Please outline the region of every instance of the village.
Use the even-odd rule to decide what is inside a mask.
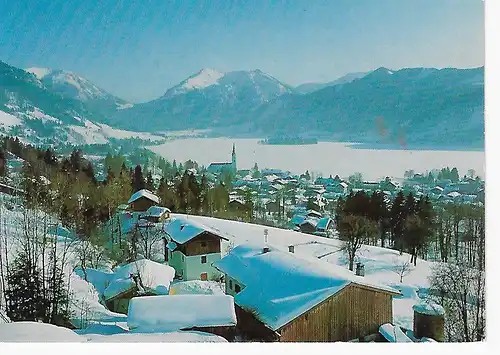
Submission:
[[[393,297],[402,296],[401,291],[365,277],[363,268],[358,266],[355,273],[304,254],[296,254],[293,242],[285,249],[266,242],[269,232],[266,228],[262,241],[241,244],[223,253],[222,244],[230,240],[226,234],[199,222],[191,216],[173,214],[166,208],[158,206],[159,198],[147,190],[139,190],[127,202],[129,208],[119,215],[126,234],[141,233],[143,237],[153,235],[158,237],[149,240],[159,242],[163,250],[151,259],[139,259],[129,264],[120,266],[109,276],[101,295],[109,311],[126,314],[128,331],[145,332],[199,331],[217,335],[229,341],[329,342],[338,341],[372,342],[376,341],[399,342],[443,341],[444,311],[438,304],[423,301],[413,307],[415,318],[414,329],[404,329],[393,324]],[[103,281],[95,275],[88,280],[98,283]],[[109,324],[100,326],[117,327]]]
[[[116,211],[103,226],[104,237],[112,244],[129,244],[128,259],[105,270],[91,264],[89,250],[74,263],[73,276],[79,287],[96,293],[94,304],[76,307],[71,320],[61,325],[89,341],[108,341],[110,337],[129,337],[131,342],[138,335],[168,335],[189,341],[268,342],[445,342],[445,309],[429,296],[432,259],[427,261],[427,252],[415,256],[414,267],[407,261],[410,255],[395,248],[386,248],[376,236],[374,244],[360,245],[354,256],[355,268],[347,267],[345,240],[341,239],[336,221],[339,201],[363,193],[380,193],[389,205],[400,193],[418,198],[428,197],[439,204],[466,204],[482,206],[484,202],[484,181],[473,176],[433,179],[422,174],[412,174],[400,183],[387,178],[379,182],[366,182],[359,178],[321,177],[311,178],[308,173],[297,175],[274,169],[238,170],[234,145],[231,162],[210,164],[203,174],[213,183],[232,177],[228,208],[236,213],[234,218],[223,219],[176,212],[164,206],[156,191],[143,188],[133,192],[126,201],[121,201]],[[74,238],[72,232],[60,224],[49,233],[56,238]],[[1,194],[14,197],[24,192],[2,183]],[[190,172],[194,177],[199,173],[191,168]]]
[[[308,171],[300,175],[278,169],[265,168],[260,171],[256,163],[253,169],[238,169],[236,150],[234,144],[231,155],[231,162],[210,164],[204,172],[209,180],[214,184],[223,174],[228,174],[231,178],[232,189],[229,195],[229,209],[238,212],[245,211],[251,215],[248,220],[262,224],[297,230],[306,233],[312,233],[323,236],[331,236],[336,204],[339,198],[345,198],[351,193],[355,194],[362,191],[368,194],[381,192],[387,202],[394,200],[398,192],[416,197],[428,196],[433,202],[445,203],[485,204],[484,182],[472,171],[461,177],[455,172],[448,170],[448,176],[444,176],[447,170],[438,171],[433,175],[408,171],[404,178],[397,181],[389,177],[379,181],[364,181],[359,173],[341,179],[337,174],[333,177],[311,176]],[[200,174],[194,168],[191,172],[195,175]]]

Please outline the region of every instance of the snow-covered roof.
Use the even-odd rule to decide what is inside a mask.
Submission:
[[[242,244],[233,249],[227,256],[215,263],[216,267],[222,272],[235,279],[242,284],[242,291],[235,296],[235,302],[244,309],[255,311],[257,317],[270,328],[277,330],[300,315],[304,313],[324,300],[337,293],[351,283],[362,285],[394,294],[400,294],[395,289],[370,282],[368,278],[355,275],[347,269],[330,264],[313,257],[307,257],[282,251],[269,245],[269,252],[263,252],[264,245],[256,245]]]
[[[219,232],[209,227],[197,222],[193,220],[188,220],[187,218],[179,217],[175,217],[172,221],[166,225],[166,231],[171,238],[178,244],[183,244],[193,239],[204,232],[208,232],[223,239],[228,239],[221,236]]]
[[[85,342],[85,338],[80,336],[68,328],[61,327],[50,324],[25,321],[27,322],[15,322],[0,324],[0,342]]]
[[[146,259],[142,259],[137,261],[121,266],[115,270],[114,276],[107,288],[104,291],[103,295],[108,300],[119,295],[120,294],[129,290],[136,285],[133,279],[130,275],[139,275],[143,286],[149,291],[159,294],[168,294],[169,287],[175,276],[175,271],[172,267]]]
[[[160,202],[158,196],[155,195],[150,191],[146,189],[142,189],[134,193],[130,198],[127,203],[132,203],[137,200],[143,197],[148,199],[156,203],[158,203]]]
[[[322,214],[314,210],[308,210],[307,213],[307,215],[311,215],[316,216],[320,218],[322,217]]]
[[[300,225],[309,224],[315,228],[316,228],[318,223],[319,219],[314,217],[309,217],[305,219],[304,220]]]
[[[169,213],[171,212],[168,208],[159,206],[150,206],[146,212],[146,215],[152,217],[158,217],[162,216],[165,213]]]
[[[443,307],[435,303],[426,301],[421,301],[423,302],[418,303],[413,306],[413,310],[418,313],[420,314],[433,316],[437,316],[444,315],[445,311]]]
[[[299,225],[305,221],[305,216],[301,215],[294,215],[291,220],[290,222],[295,225]]]
[[[235,326],[237,322],[234,306],[234,300],[232,296],[228,295],[202,295],[191,294],[187,295],[179,295],[157,296],[140,297],[134,298],[130,301],[128,313],[128,325],[130,329],[167,332],[198,327]]]
[[[328,217],[324,217],[318,220],[316,227],[318,229],[326,229],[330,222],[331,224],[332,220],[332,219]]]

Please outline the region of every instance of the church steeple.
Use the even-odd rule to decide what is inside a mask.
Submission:
[[[236,173],[237,169],[236,158],[235,145],[233,142],[232,153],[232,161],[231,163],[233,172]]]

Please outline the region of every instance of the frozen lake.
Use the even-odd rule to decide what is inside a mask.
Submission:
[[[232,145],[235,142],[238,169],[250,169],[257,161],[259,168],[276,168],[297,173],[302,173],[306,171],[321,173],[325,176],[337,174],[342,177],[347,177],[356,172],[360,172],[364,178],[372,180],[390,176],[396,178],[402,178],[405,171],[411,169],[417,172],[424,172],[435,168],[450,167],[457,167],[461,176],[467,173],[467,169],[474,169],[478,175],[484,178],[485,164],[485,151],[408,150],[368,149],[355,149],[348,143],[321,142],[311,145],[264,145],[258,144],[259,139],[200,138],[172,140],[160,145],[147,147],[151,150],[170,160],[182,162],[192,159],[203,165],[207,166],[212,162],[230,162]]]

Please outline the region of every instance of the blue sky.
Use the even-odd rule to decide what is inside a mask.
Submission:
[[[340,0],[240,1],[90,0],[74,1],[52,0],[0,0],[0,60],[19,67],[49,67],[77,72],[115,95],[134,102],[146,101],[162,95],[167,89],[204,67],[213,68],[222,71],[260,69],[291,85],[309,82],[328,82],[349,72],[366,71],[382,66],[394,69],[405,67],[475,67],[484,65],[484,3],[480,0]]]

